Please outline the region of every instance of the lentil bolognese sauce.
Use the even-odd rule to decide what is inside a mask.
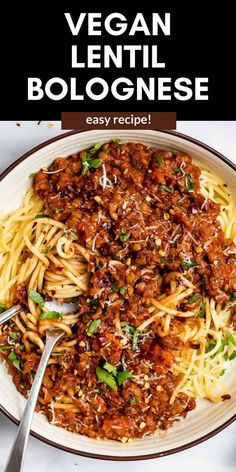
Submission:
[[[44,377],[37,408],[45,413],[51,423],[93,438],[115,439],[123,442],[152,434],[159,429],[167,429],[196,406],[196,397],[218,402],[230,399],[230,395],[223,381],[224,370],[236,356],[236,340],[234,336],[236,325],[236,248],[233,241],[236,235],[233,219],[233,201],[227,187],[209,172],[200,170],[192,161],[191,157],[183,152],[155,149],[140,143],[123,143],[116,139],[109,143],[98,145],[65,158],[57,157],[48,169],[42,169],[34,176],[34,188],[31,188],[21,209],[2,220],[1,252],[2,256],[0,295],[3,309],[19,299],[27,309],[5,325],[0,333],[0,351],[19,391],[27,397],[44,345],[45,329],[53,324],[65,328],[65,338],[59,342],[52,355]],[[65,316],[46,307],[47,302],[54,298],[61,302],[70,301],[76,302],[79,308]],[[12,251],[17,255],[12,261]]]

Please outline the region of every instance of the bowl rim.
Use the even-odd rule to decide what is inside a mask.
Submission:
[[[121,456],[93,453],[82,451],[59,444],[31,430],[30,434],[46,444],[52,446],[65,452],[94,459],[117,461],[135,461],[151,459],[162,457],[186,450],[203,442],[209,439],[223,430],[236,420],[236,412],[232,417],[213,430],[201,437],[177,447],[172,448],[162,452],[159,452],[142,455]],[[3,171],[0,176],[0,182],[16,167],[23,161],[39,150],[55,142],[73,135],[82,133],[85,130],[74,130],[56,136],[34,147],[22,155]],[[171,130],[152,130],[165,135],[171,135],[192,143],[210,152],[236,172],[236,165],[231,160],[210,146],[204,143],[199,140],[180,132]],[[19,421],[0,404],[0,411],[15,424],[19,426]]]

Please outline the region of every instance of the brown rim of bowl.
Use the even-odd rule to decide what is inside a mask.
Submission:
[[[220,432],[236,420],[236,414],[235,414],[221,425],[205,435],[195,440],[178,447],[173,448],[165,451],[139,456],[138,455],[132,456],[112,456],[101,454],[97,454],[76,450],[56,443],[32,431],[31,430],[31,435],[43,442],[58,449],[60,449],[66,452],[95,459],[115,461],[134,461],[152,459],[166,456],[188,449],[201,443],[209,439]],[[222,161],[224,162],[236,172],[236,165],[223,155],[214,149],[198,140],[176,131],[168,131],[156,130],[159,132],[175,136],[183,139],[197,145],[213,154]],[[51,139],[46,141],[32,149],[19,158],[8,167],[0,176],[0,181],[12,170],[20,163],[34,153],[44,147],[54,142],[74,134],[78,134],[84,131],[71,131],[67,133],[64,133]],[[0,404],[0,411],[15,424],[19,426],[19,421],[14,417]]]

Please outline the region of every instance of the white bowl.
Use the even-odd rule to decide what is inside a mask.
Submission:
[[[187,419],[179,422],[164,435],[157,434],[153,436],[135,440],[129,443],[125,444],[109,440],[97,440],[71,433],[48,423],[46,417],[39,413],[35,414],[31,430],[33,435],[44,442],[69,452],[95,458],[114,460],[137,460],[157,457],[177,452],[195,445],[209,438],[223,429],[236,419],[236,372],[232,365],[227,379],[232,397],[232,399],[219,405],[204,401],[199,401],[196,409],[188,414]],[[93,145],[98,142],[102,143],[107,142],[114,136],[126,141],[136,141],[167,149],[180,149],[188,153],[202,166],[219,174],[234,192],[235,174],[236,166],[219,153],[204,144],[184,135],[174,132],[164,132],[144,130],[128,130],[122,131],[106,130],[100,131],[74,132],[54,138],[33,149],[19,159],[4,172],[0,178],[0,212],[5,214],[19,206],[26,191],[30,184],[29,174],[44,166],[48,165],[58,156],[66,156]],[[5,366],[1,362],[0,367],[1,386],[0,393],[0,410],[16,423],[19,421],[26,401],[17,391]]]

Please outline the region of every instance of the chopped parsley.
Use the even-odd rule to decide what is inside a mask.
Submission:
[[[178,151],[176,150],[171,150],[172,156],[175,157],[178,153]]]
[[[231,301],[232,301],[236,300],[236,292],[233,292],[231,296]]]
[[[206,301],[203,301],[200,306],[200,308],[196,315],[196,318],[203,318],[205,316],[206,310]]]
[[[30,290],[29,295],[30,300],[31,300],[41,307],[44,306],[44,300],[42,296],[36,291],[34,290]]]
[[[121,295],[124,295],[127,289],[127,286],[124,285],[120,287],[119,291]]]
[[[106,383],[111,389],[116,390],[117,390],[117,385],[120,386],[128,379],[132,377],[132,372],[126,371],[117,371],[117,368],[111,364],[107,362],[105,362],[103,366],[103,368],[98,367],[96,368],[96,372],[97,378],[99,382]]]
[[[116,381],[113,375],[106,370],[99,367],[97,367],[96,370],[96,374],[98,381],[99,382],[104,383],[109,386],[112,390],[117,390],[117,386]]]
[[[119,144],[119,145],[124,143],[121,139],[117,138],[112,138],[112,142],[117,143],[115,144]]]
[[[45,214],[36,214],[35,217],[35,219],[48,218],[49,218],[49,215]]]
[[[96,144],[87,151],[87,155],[90,157],[96,153],[100,149],[102,145],[98,143]]]
[[[183,198],[178,199],[177,203],[182,203],[185,199],[185,197],[181,197]]]
[[[82,176],[86,174],[88,170],[92,169],[96,169],[100,167],[102,163],[102,159],[92,159],[92,160],[87,157],[83,157],[85,158],[82,158],[83,167],[81,173]]]
[[[131,397],[133,398],[130,398],[130,405],[132,405],[136,403],[137,403],[137,399],[135,397]]]
[[[56,319],[64,317],[62,316],[64,315],[60,313],[55,311],[44,311],[46,312],[42,312],[39,317],[40,320],[51,319]]]
[[[88,325],[86,329],[86,332],[88,336],[92,336],[99,327],[101,323],[101,320],[99,319],[94,319],[96,320],[91,320]]]
[[[113,291],[114,291],[121,294],[122,295],[124,295],[127,289],[127,286],[124,285],[120,287],[119,286],[117,281],[115,281],[112,285],[111,287]]]
[[[16,353],[12,350],[10,354],[9,353],[8,358],[11,362],[12,360],[12,363],[17,370],[22,371],[21,366],[21,361],[19,356],[15,354]]]
[[[207,353],[214,349],[215,345],[216,347],[216,342],[212,340],[210,340],[206,348],[206,351],[205,352]]]
[[[212,359],[220,353],[224,351],[225,347],[231,344],[236,347],[236,340],[233,335],[229,335],[224,339],[222,340],[220,345],[218,349],[211,357]],[[214,341],[210,341],[207,348],[206,352],[210,352],[215,346],[216,344]],[[236,354],[234,355],[235,350],[229,357],[227,352],[224,357],[226,361],[227,359],[232,360],[235,356],[236,358]]]
[[[18,336],[18,333],[15,331],[12,332],[8,335],[14,340],[16,340]]]
[[[201,299],[201,294],[199,293],[194,293],[187,301],[187,303],[192,304],[194,304],[200,297]]]
[[[188,173],[185,176],[185,186],[188,190],[189,192],[193,192],[194,188],[195,188],[195,184],[193,179],[192,174]]]
[[[101,144],[95,144],[94,146],[87,151],[87,155],[86,156],[82,158],[82,163],[83,165],[81,173],[82,176],[86,174],[90,169],[96,169],[100,167],[103,161],[101,160],[103,159],[95,158],[97,159],[92,159],[92,156],[101,148]]]
[[[164,161],[163,157],[159,154],[156,155],[156,160],[158,164],[159,167],[163,167],[164,163]]]
[[[121,329],[123,329],[123,331],[128,332],[128,333],[133,335],[132,344],[132,350],[135,351],[137,347],[138,343],[138,339],[139,333],[137,329],[133,326],[128,325]]]
[[[32,178],[33,179],[37,173],[38,172],[33,172],[29,174],[29,178]]]
[[[103,366],[104,369],[108,371],[108,372],[113,374],[115,377],[117,373],[117,368],[111,364],[107,362],[105,362]]]
[[[226,370],[227,369],[222,369],[222,370],[219,375],[219,376],[223,376],[225,374]]]
[[[160,185],[160,188],[171,194],[175,193],[174,192],[174,189],[172,187],[165,185]]]
[[[119,386],[122,385],[123,382],[128,379],[132,377],[132,373],[128,371],[121,371],[117,373],[117,382]]]
[[[43,250],[44,254],[46,254],[50,253],[51,249],[51,246],[50,245],[48,246]]]
[[[195,262],[190,260],[184,260],[182,258],[180,262],[183,270],[188,270],[186,269],[192,268],[197,266],[199,265]]]
[[[138,338],[139,334],[137,329],[136,328],[133,334],[132,346],[132,350],[135,351],[137,347],[138,343]]]
[[[178,173],[183,171],[182,170],[180,167],[177,167],[172,169],[174,173]]]
[[[0,314],[3,313],[6,309],[6,305],[1,303],[0,304]]]
[[[119,239],[123,242],[127,241],[129,239],[130,235],[125,228],[121,228],[120,235],[119,234]]]
[[[2,353],[6,350],[8,350],[12,349],[12,346],[10,345],[3,345],[1,346],[0,347],[0,353]]]
[[[113,291],[118,292],[119,292],[119,288],[118,283],[116,280],[112,285],[111,287]]]
[[[90,305],[90,306],[94,308],[98,308],[99,306],[99,302],[98,298],[92,297],[94,298],[87,299],[87,301]]]

